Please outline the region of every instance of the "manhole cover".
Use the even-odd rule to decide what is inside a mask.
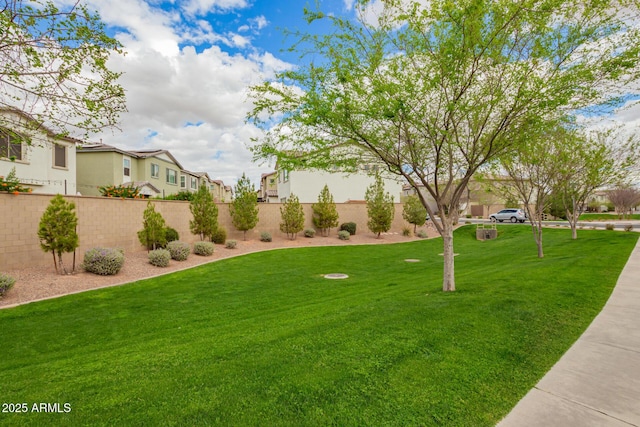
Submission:
[[[403,261],[413,263],[420,262],[420,260],[418,259],[406,259]]]
[[[454,256],[458,256],[460,254],[458,253],[454,253]],[[442,253],[440,253],[437,255],[444,256],[444,254]]]
[[[332,274],[328,274],[324,275],[324,278],[329,279],[345,279],[349,277],[348,275],[340,273],[330,273]]]

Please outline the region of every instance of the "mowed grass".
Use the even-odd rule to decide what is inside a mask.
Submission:
[[[600,221],[619,220],[623,217],[614,213],[584,213],[580,215],[579,220],[584,221]],[[631,215],[625,215],[625,220],[640,220],[640,214],[633,214]]]
[[[0,425],[94,425],[355,426],[406,425],[491,426],[501,419],[574,342],[604,305],[637,239],[637,234],[579,231],[579,240],[571,241],[569,230],[545,230],[545,259],[538,259],[529,226],[503,226],[497,241],[475,241],[475,226],[458,229],[455,239],[457,292],[441,292],[442,248],[440,239],[390,245],[323,247],[271,251],[229,259],[190,270],[122,286],[1,310],[2,342],[1,396],[4,403],[48,403],[71,404],[71,413],[0,413]],[[347,273],[347,280],[326,280],[323,273]],[[422,260],[417,263],[404,262],[408,257]]]

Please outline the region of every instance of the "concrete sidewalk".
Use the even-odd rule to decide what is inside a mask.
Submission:
[[[578,340],[539,382],[497,426],[501,427],[545,426],[581,427],[590,426],[640,426],[640,244],[639,240],[622,272],[610,298],[601,312]]]

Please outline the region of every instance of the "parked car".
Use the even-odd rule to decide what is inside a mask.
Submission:
[[[492,222],[496,221],[501,222],[508,220],[513,223],[519,222],[524,223],[527,217],[525,213],[522,209],[510,208],[508,209],[504,209],[496,213],[490,215],[489,218]]]

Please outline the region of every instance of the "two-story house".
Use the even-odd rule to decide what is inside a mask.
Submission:
[[[278,193],[278,173],[274,171],[269,173],[262,173],[261,178],[260,187],[258,195],[258,201],[268,203],[275,203],[279,202]]]
[[[34,193],[51,194],[76,194],[76,159],[75,146],[81,142],[72,138],[59,136],[24,112],[15,109],[3,108],[0,112],[0,176],[6,176],[14,167],[17,176],[23,186],[30,187]]]

